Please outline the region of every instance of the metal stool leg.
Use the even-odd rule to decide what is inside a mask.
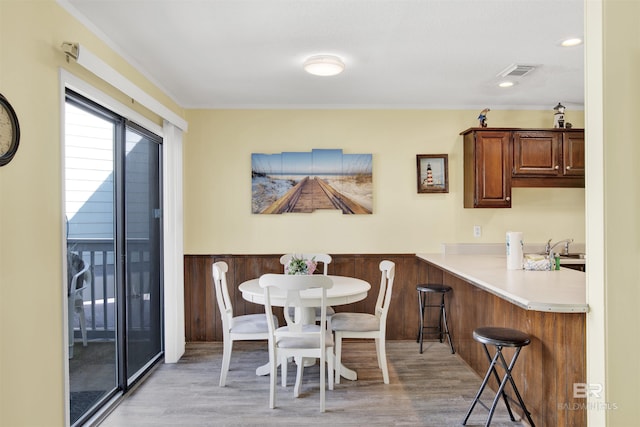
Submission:
[[[490,366],[486,373],[482,383],[468,411],[461,425],[466,425],[467,422],[476,405],[479,401],[482,394],[488,382],[489,378],[494,370],[495,363],[497,362],[498,356],[497,353],[491,361]]]
[[[501,385],[504,393],[504,389],[506,385],[507,380],[509,381],[521,407],[531,427],[535,427],[534,423],[518,390],[514,381],[511,373],[519,354],[522,347],[518,347],[511,361],[508,366],[506,362],[502,353],[499,354],[500,360],[502,365],[505,370],[506,374],[502,381]],[[504,396],[506,401],[506,394],[505,396]]]
[[[486,425],[489,425],[495,411],[499,398],[502,397],[507,408],[511,421],[516,421],[507,398],[504,388],[508,376],[510,376],[510,371],[505,362],[501,351],[503,347],[497,346],[496,349],[496,353],[493,360],[500,359],[502,365],[505,370],[505,377],[501,380],[495,368],[495,362],[492,366],[491,369],[497,382],[499,387],[489,412],[489,416]],[[512,361],[513,364],[521,349],[522,348],[517,348],[516,352]],[[486,345],[483,345],[488,358],[492,359]]]
[[[420,319],[418,337],[417,341],[420,343],[419,351],[421,355],[423,352],[423,332],[424,326],[425,304],[425,299],[426,297],[422,291],[418,291],[418,295],[419,309]]]
[[[441,344],[444,340],[444,336],[446,335],[451,349],[451,353],[455,355],[455,351],[452,342],[446,314],[446,303],[445,299],[447,291],[427,291],[418,289],[418,294],[419,314],[420,318],[419,329],[417,335],[416,342],[420,343],[420,353],[423,354],[424,329],[434,329],[434,332],[429,331],[430,334],[438,334],[438,337]],[[428,310],[432,307],[438,309],[438,315],[437,326],[425,326],[425,316],[431,320]],[[436,298],[435,294],[440,294],[440,302],[431,302],[431,298],[430,294],[434,294],[434,300]]]
[[[449,331],[447,319],[446,314],[446,310],[444,304],[444,295],[443,293],[443,298],[442,315],[444,322],[445,333],[447,336],[449,343],[451,351],[451,354],[455,354],[455,351],[452,343],[451,336],[450,332]]]
[[[422,329],[422,302],[421,297],[422,299],[422,294],[419,290],[418,293],[418,302],[420,318],[419,324],[419,328],[417,334],[416,342],[419,343],[420,341],[420,337]]]
[[[511,373],[522,347],[517,347],[514,355],[509,364],[507,364],[502,353],[502,346],[496,346],[496,353],[492,358],[485,344],[483,344],[484,349],[488,359],[490,360],[490,365],[484,378],[480,388],[475,397],[463,421],[462,426],[466,424],[476,404],[478,403],[491,375],[493,375],[499,384],[499,387],[493,400],[485,426],[489,426],[496,409],[498,401],[502,398],[506,406],[511,420],[516,421],[512,411],[504,388],[509,381],[521,407],[531,427],[536,427],[516,386]],[[505,372],[504,376],[501,381],[495,367],[498,362],[499,361]]]
[[[443,322],[444,302],[444,298],[445,294],[443,292],[441,295],[441,302],[440,300],[439,314],[438,328],[439,340],[441,344],[443,341]]]

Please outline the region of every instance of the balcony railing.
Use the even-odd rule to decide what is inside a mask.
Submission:
[[[110,239],[84,239],[67,239],[67,250],[79,255],[85,263],[89,263],[90,278],[83,294],[84,306],[87,323],[87,334],[89,339],[111,339],[115,337],[116,322],[115,305],[117,297],[115,285],[116,266],[114,248],[114,241]],[[126,272],[127,289],[126,296],[128,300],[127,313],[127,328],[131,331],[149,329],[149,299],[159,297],[150,284],[152,280],[150,267],[149,240],[145,239],[127,239]],[[74,329],[75,337],[80,338],[80,331],[76,322]]]

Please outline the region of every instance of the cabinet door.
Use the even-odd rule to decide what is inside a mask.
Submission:
[[[562,137],[562,133],[556,132],[534,131],[518,131],[513,133],[514,142],[513,177],[524,176],[534,177],[539,176],[562,176],[563,171],[560,163],[561,157]]]
[[[465,170],[465,186],[474,188],[465,188],[465,207],[507,208],[511,207],[511,170],[510,133],[502,131],[477,131],[465,135],[465,162],[472,166],[473,170]],[[473,204],[471,205],[468,195],[473,190]]]
[[[585,172],[585,151],[584,132],[568,132],[563,134],[563,161],[564,165],[563,174],[565,176],[584,176]]]

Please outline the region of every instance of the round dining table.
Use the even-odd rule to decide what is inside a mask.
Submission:
[[[371,287],[369,283],[361,279],[345,276],[329,275],[333,282],[333,286],[326,291],[326,304],[329,306],[334,306],[354,303],[365,299]],[[241,291],[243,299],[258,304],[264,305],[265,301],[264,289],[259,286],[259,278],[255,278],[244,282],[239,285],[239,290]],[[309,289],[301,292],[301,297],[305,299],[310,306],[320,306],[321,302],[321,289]],[[277,306],[284,307],[286,298],[285,292],[278,289],[271,289],[271,300],[272,306]],[[310,307],[302,313],[304,323],[315,323],[315,309]],[[356,372],[343,366],[341,368],[341,375],[345,378],[351,380],[356,380],[357,376]],[[255,372],[259,375],[266,375],[270,373],[268,364],[258,368]]]

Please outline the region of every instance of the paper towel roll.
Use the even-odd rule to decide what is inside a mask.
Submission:
[[[507,269],[512,270],[517,270],[523,268],[523,232],[506,232],[506,247]]]

